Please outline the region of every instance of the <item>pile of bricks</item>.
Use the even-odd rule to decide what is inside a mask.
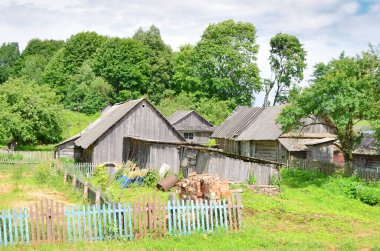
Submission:
[[[181,199],[197,200],[200,199],[219,199],[228,198],[230,195],[229,184],[228,180],[223,180],[216,176],[205,174],[196,174],[195,172],[189,173],[188,178],[184,179],[177,183],[177,192]]]

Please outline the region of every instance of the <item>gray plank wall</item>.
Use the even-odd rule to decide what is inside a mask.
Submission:
[[[204,125],[208,126],[210,125],[201,118],[195,114],[193,113],[192,113],[187,116],[183,118],[174,124],[175,125],[191,125],[195,126]],[[200,144],[204,144],[208,143],[209,140],[212,133],[213,132],[194,132],[194,138],[192,141],[192,142]],[[184,132],[181,132],[181,135],[184,136]]]
[[[159,140],[171,142],[181,142],[182,140],[169,125],[165,122],[163,118],[157,114],[152,106],[146,102],[143,101],[114,125],[94,143],[92,162],[98,163],[115,161],[116,162],[121,162],[123,154],[123,139],[126,135],[144,138],[146,139]]]
[[[135,160],[143,168],[153,168],[158,170],[163,163],[168,164],[174,173],[178,172],[181,164],[185,162],[192,163],[191,157],[195,156],[195,162],[193,166],[189,167],[189,172],[194,171],[198,173],[207,173],[216,175],[234,182],[242,182],[248,179],[250,174],[255,175],[258,185],[268,185],[271,176],[279,178],[279,172],[278,165],[270,162],[260,161],[256,161],[251,158],[241,158],[230,156],[225,153],[213,151],[206,148],[194,147],[186,145],[174,144],[158,142],[151,142],[128,138],[125,142],[125,150],[126,148],[125,160]]]
[[[57,147],[56,157],[74,158],[74,141],[76,140],[71,140],[73,141],[66,142],[66,143],[61,145]]]
[[[307,153],[307,158],[311,160],[315,160],[320,161],[332,163],[333,161],[334,146],[332,145],[322,144],[324,145],[308,146]]]

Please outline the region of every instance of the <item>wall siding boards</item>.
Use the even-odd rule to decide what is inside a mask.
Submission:
[[[124,161],[133,160],[137,162],[141,168],[153,168],[158,170],[164,164],[170,165],[171,171],[177,173],[181,167],[185,175],[189,172],[206,173],[216,175],[234,182],[243,182],[248,179],[250,174],[254,174],[257,180],[257,184],[262,185],[268,185],[271,177],[279,177],[279,164],[267,161],[257,160],[250,158],[244,158],[229,156],[229,154],[201,147],[194,147],[189,145],[170,143],[149,141],[131,138],[124,139],[125,154],[124,152]]]
[[[109,162],[121,162],[123,159],[123,138],[128,135],[129,136],[139,137],[148,139],[172,142],[179,142],[184,141],[178,135],[176,131],[157,113],[151,105],[144,100],[135,107],[102,135],[96,141],[93,145],[93,152],[88,154],[92,157],[85,160],[87,161],[96,163]],[[89,148],[84,151],[89,153]]]

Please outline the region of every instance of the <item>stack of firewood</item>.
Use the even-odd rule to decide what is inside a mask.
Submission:
[[[177,183],[177,192],[181,199],[188,199],[192,200],[205,199],[218,199],[225,198],[229,197],[230,193],[229,188],[229,184],[228,180],[221,180],[218,176],[214,176],[207,174],[197,174],[194,172],[188,175],[188,178],[186,178]]]

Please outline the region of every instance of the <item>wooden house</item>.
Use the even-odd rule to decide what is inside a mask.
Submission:
[[[214,132],[211,137],[216,139],[218,146],[224,151],[235,154],[286,163],[293,158],[311,158],[317,160],[332,162],[333,158],[333,143],[336,139],[333,129],[326,124],[322,119],[313,118],[322,123],[308,126],[297,132],[284,134],[276,120],[281,111],[284,106],[274,106],[272,107],[238,107]]]
[[[74,147],[74,156],[75,160],[83,162],[92,162],[96,163],[111,162],[119,162],[123,161],[123,140],[125,136],[137,137],[145,139],[156,140],[168,142],[186,142],[182,136],[152,104],[145,99],[138,99],[110,106],[103,110],[101,116],[79,134],[61,143],[57,147],[57,153],[58,157],[66,146]]]
[[[168,121],[175,127],[188,142],[202,144],[206,144],[209,140],[211,135],[215,129],[213,125],[198,113],[192,110],[185,111],[187,110],[179,110],[174,113],[168,117]]]
[[[364,168],[378,169],[380,172],[380,148],[378,143],[373,134],[373,133],[369,132],[365,133],[361,143],[359,145],[353,152],[353,164],[355,167]]]

